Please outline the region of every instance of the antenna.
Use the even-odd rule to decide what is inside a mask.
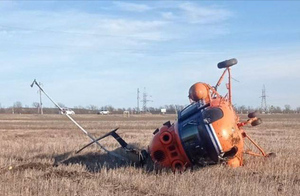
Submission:
[[[267,95],[266,97],[266,92],[265,85],[263,85],[262,94],[261,98],[260,96],[261,100],[261,110],[263,113],[267,113],[267,106],[266,99]]]
[[[154,102],[152,100],[148,100],[148,96],[149,96],[146,92],[146,87],[144,87],[143,98],[142,103],[143,101],[143,112],[147,112],[147,102]]]
[[[137,113],[140,113],[140,109],[139,105],[140,99],[139,94],[140,92],[138,87],[137,90]]]

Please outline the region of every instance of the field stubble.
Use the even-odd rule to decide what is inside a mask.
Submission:
[[[116,162],[110,162],[109,157],[95,146],[86,149],[77,156],[73,152],[89,141],[74,124],[69,121],[65,116],[57,115],[0,115],[0,195],[117,195],[298,195],[300,191],[300,162],[299,153],[300,149],[299,140],[300,115],[266,115],[262,116],[264,123],[259,126],[246,128],[247,133],[254,139],[268,152],[275,152],[277,157],[269,158],[252,157],[245,155],[245,166],[233,169],[223,165],[216,165],[185,172],[181,174],[174,174],[169,171],[163,171],[159,173],[148,172],[143,169]],[[132,116],[128,118],[116,116],[77,115],[73,117],[85,128],[97,137],[116,127],[120,127],[119,133],[129,143],[134,143],[138,146],[146,148],[151,140],[153,131],[163,123],[168,120],[174,121],[175,116]],[[107,138],[100,143],[112,150],[120,146],[111,138]],[[55,161],[66,158],[64,162],[56,167],[52,166]],[[252,147],[248,142],[247,146]]]

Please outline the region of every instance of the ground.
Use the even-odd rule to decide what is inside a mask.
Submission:
[[[281,115],[263,115],[263,124],[253,127],[246,127],[247,133],[267,151],[276,153],[276,157],[270,158],[253,157],[248,155],[244,155],[245,163],[243,167],[233,169],[225,165],[214,165],[192,171],[189,170],[181,174],[164,171],[158,173],[120,163],[116,164],[109,162],[109,157],[95,146],[89,147],[77,155],[73,153],[90,140],[65,116],[61,115],[0,115],[0,195],[42,195],[160,195],[298,195],[300,191],[300,162],[299,153],[300,149],[299,140],[300,115],[294,114]],[[116,127],[120,127],[119,133],[125,140],[145,149],[151,140],[153,131],[163,123],[168,120],[174,121],[176,117],[172,115],[163,115],[131,116],[127,118],[122,116],[84,115],[75,115],[74,118],[85,128],[98,137]],[[112,150],[120,146],[113,139],[107,138],[100,143]],[[57,161],[63,161],[59,166],[54,166]],[[253,148],[248,142],[247,147]]]

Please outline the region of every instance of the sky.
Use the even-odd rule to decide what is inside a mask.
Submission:
[[[29,88],[34,79],[42,83],[45,90],[54,100],[69,107],[95,105],[99,107],[107,105],[123,108],[136,107],[137,87],[143,94],[144,88],[152,101],[147,104],[152,108],[171,104],[185,105],[189,103],[188,94],[189,87],[196,82],[204,82],[214,86],[223,71],[217,68],[217,62],[236,57],[239,63],[232,67],[233,104],[255,107],[260,106],[263,84],[266,88],[267,104],[282,107],[288,103],[292,108],[300,107],[300,1],[178,1],[174,0],[164,1],[105,1],[0,1],[0,82],[1,88],[0,101],[1,107],[9,107],[19,100],[23,105],[32,106],[32,102],[39,102],[37,87]],[[52,103],[43,96],[43,104],[47,107],[53,107]],[[224,93],[225,84],[220,92]]]

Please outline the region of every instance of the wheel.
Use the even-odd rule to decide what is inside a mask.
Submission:
[[[219,69],[226,68],[227,68],[236,64],[237,64],[237,59],[233,58],[232,59],[226,60],[218,63],[218,65],[217,65]]]
[[[248,115],[248,118],[254,118],[258,116],[258,112],[256,111],[252,112],[251,111]]]
[[[258,119],[252,122],[251,124],[252,126],[256,126],[262,123],[262,121],[259,117]]]

